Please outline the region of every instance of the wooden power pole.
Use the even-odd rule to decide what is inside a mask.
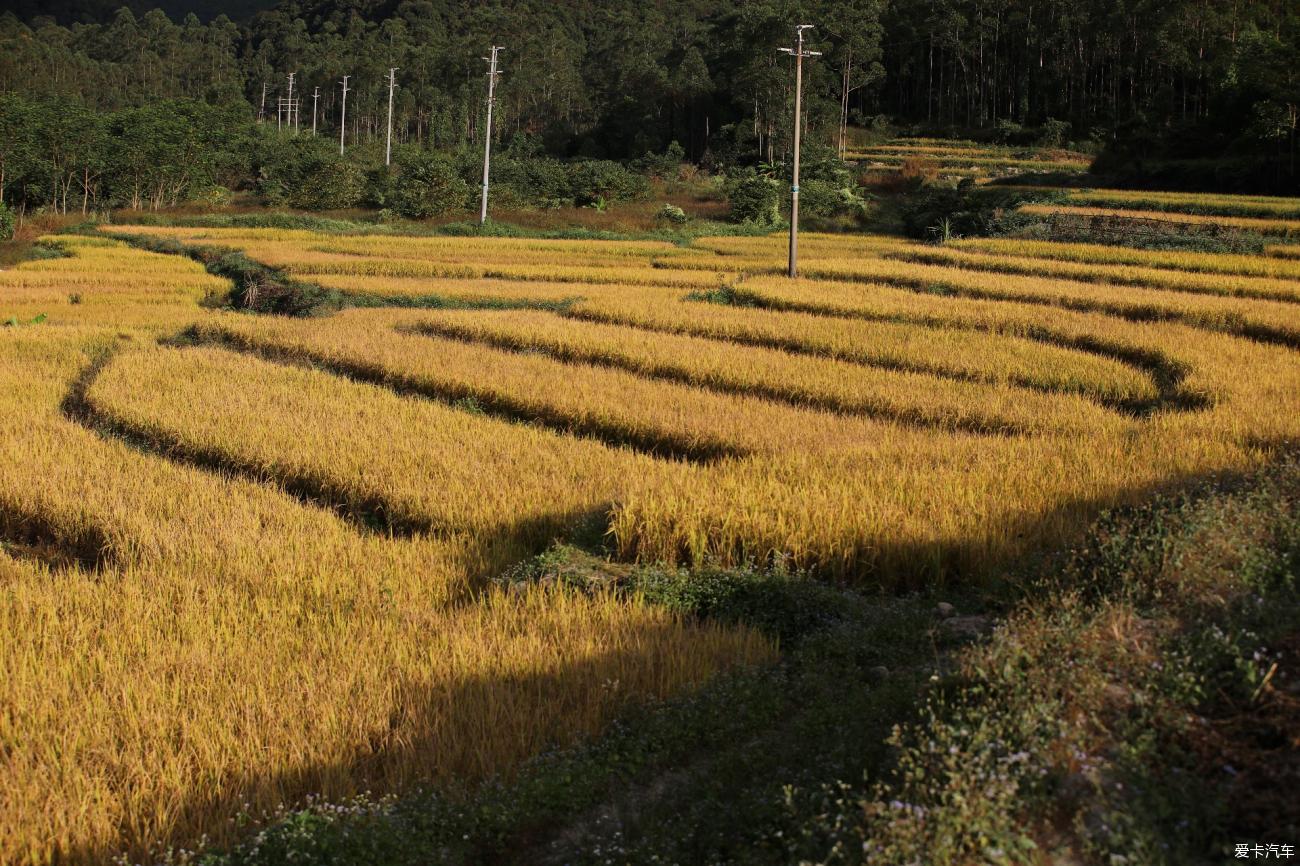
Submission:
[[[393,110],[393,98],[395,86],[395,73],[399,68],[390,68],[389,73],[389,92],[387,122],[386,157],[386,165],[391,165],[392,124]]]
[[[793,169],[792,173],[788,276],[794,279],[797,275],[799,198],[800,148],[802,118],[801,98],[802,78],[802,60],[806,57],[820,56],[821,52],[804,50],[804,30],[811,29],[814,25],[801,24],[796,27],[796,41],[794,49],[784,48],[778,51],[792,55],[796,61],[796,82],[794,112],[793,157]]]
[[[350,76],[344,75],[342,79],[342,105],[340,125],[340,155],[344,154],[344,146],[346,127],[346,104],[348,89],[348,81]]]
[[[503,46],[493,46],[489,57],[483,59],[489,62],[487,108],[487,120],[486,124],[481,203],[480,223],[483,224],[487,221],[490,167],[490,155],[492,132],[492,117],[495,98],[495,85],[498,75],[498,55],[500,51],[504,50]]]

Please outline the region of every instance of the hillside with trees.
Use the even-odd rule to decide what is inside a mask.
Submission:
[[[21,6],[0,19],[0,193],[12,207],[169,204],[215,187],[254,188],[274,159],[263,145],[289,72],[296,72],[300,127],[310,125],[314,100],[319,135],[338,139],[342,75],[350,76],[346,138],[354,145],[374,145],[386,130],[388,68],[399,67],[393,124],[396,144],[451,154],[480,147],[484,115],[484,50],[492,43],[506,46],[493,132],[519,156],[629,161],[679,145],[686,160],[714,168],[785,163],[793,95],[787,58],[777,53],[796,19],[816,23],[814,46],[825,54],[806,66],[807,131],[812,146],[841,147],[848,128],[893,124],[930,133],[959,133],[1001,143],[1070,146],[1102,155],[1098,164],[1136,185],[1294,191],[1300,150],[1300,6],[1282,1],[1141,0],[1121,8],[1096,0],[862,0],[806,3],[664,0],[648,3],[473,3],[462,0],[289,0],[239,23],[223,13],[210,20],[127,6],[112,12],[90,3]],[[255,7],[227,5],[236,18]]]

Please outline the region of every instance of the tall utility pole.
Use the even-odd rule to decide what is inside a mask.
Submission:
[[[392,128],[393,102],[393,97],[395,86],[395,73],[399,68],[390,68],[389,73],[389,93],[387,123],[386,160],[386,165],[391,165],[391,150]]]
[[[314,87],[313,98],[312,123],[312,136],[315,137],[317,133],[317,107],[319,95],[319,87]]]
[[[800,146],[802,119],[801,99],[802,79],[802,60],[806,57],[820,56],[822,52],[808,51],[804,49],[804,30],[812,29],[814,25],[801,24],[796,27],[796,41],[794,49],[786,48],[778,50],[796,57],[796,81],[794,115],[793,160],[788,276],[794,279],[797,275],[799,196]]]
[[[486,125],[480,223],[485,224],[487,217],[489,182],[490,154],[492,131],[492,117],[495,98],[495,85],[498,75],[498,55],[505,47],[493,45],[491,49],[490,57],[482,58],[490,63],[488,74],[487,119]]]
[[[295,125],[294,120],[293,106],[294,96],[294,81],[296,76],[296,72],[292,72],[287,75],[288,81],[288,88],[286,110],[286,127],[290,127]]]
[[[259,109],[258,120],[259,124],[264,122],[266,96],[267,88],[267,84],[264,80],[263,84],[261,100]]]
[[[346,128],[346,102],[348,90],[348,81],[350,76],[344,75],[342,79],[342,107],[340,125],[340,155],[344,154],[344,143]]]

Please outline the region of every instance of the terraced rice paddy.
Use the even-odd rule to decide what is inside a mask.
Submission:
[[[1169,223],[1193,226],[1209,226],[1254,232],[1265,236],[1287,238],[1300,238],[1300,218],[1264,218],[1181,212],[1173,210],[1146,210],[1111,207],[1093,207],[1070,205],[1046,205],[1033,204],[1023,206],[1020,210],[1025,213],[1043,216],[1062,216],[1080,219],[1101,218],[1133,221],[1138,220],[1159,223]]]
[[[848,153],[845,158],[857,161],[865,168],[892,170],[909,163],[921,165],[947,176],[1011,176],[1032,172],[1085,172],[1092,161],[1088,155],[1069,151],[1034,148],[1017,148],[978,144],[974,142],[918,138],[901,138]]]
[[[1097,511],[1214,474],[1248,470],[1300,437],[1300,272],[1287,257],[1151,252],[1013,240],[969,240],[938,248],[889,238],[807,235],[802,280],[781,277],[784,238],[710,238],[691,244],[317,234],[299,231],[115,226],[108,230],[232,248],[338,293],[345,310],[297,319],[218,308],[230,286],[188,258],[145,252],[106,236],[56,238],[72,255],[0,271],[1,358],[0,663],[0,774],[23,782],[0,787],[0,862],[102,861],[113,853],[230,834],[230,817],[319,794],[334,798],[510,772],[535,751],[598,730],[628,702],[679,693],[732,666],[770,662],[777,648],[750,630],[686,621],[634,599],[549,588],[503,591],[489,579],[556,539],[603,537],[615,557],[683,563],[783,560],[818,577],[889,588],[994,579],[1016,558],[1070,540]]]

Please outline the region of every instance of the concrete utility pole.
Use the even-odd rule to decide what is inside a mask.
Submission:
[[[399,68],[390,68],[389,73],[389,93],[387,123],[386,160],[386,165],[391,165],[392,116],[393,114],[393,97],[395,85],[395,73]]]
[[[296,76],[296,72],[292,72],[288,74],[288,89],[286,109],[286,126],[295,126],[293,109],[294,91],[294,81]]]
[[[264,80],[258,118],[258,122],[263,124],[264,120],[267,86],[266,82]]]
[[[794,112],[793,167],[791,193],[791,210],[788,275],[791,279],[797,277],[797,267],[798,241],[800,148],[802,111],[801,107],[802,61],[805,57],[821,56],[821,52],[804,50],[804,30],[812,29],[814,25],[801,24],[796,27],[796,41],[794,49],[784,48],[778,50],[796,57],[796,83]]]
[[[490,63],[488,75],[487,120],[486,124],[480,222],[482,225],[487,221],[488,205],[491,139],[492,135],[492,117],[495,98],[495,85],[498,75],[498,55],[505,47],[493,45],[491,49],[490,57],[482,58]]]
[[[344,75],[342,81],[342,106],[340,126],[340,155],[344,154],[344,144],[346,128],[346,102],[348,90],[348,81],[350,76]]]
[[[317,133],[317,107],[319,95],[319,87],[314,87],[313,98],[312,123],[312,136],[315,137]]]

